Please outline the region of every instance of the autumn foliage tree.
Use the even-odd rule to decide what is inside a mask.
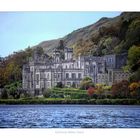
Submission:
[[[114,98],[115,97],[116,99],[116,97],[119,98],[125,98],[129,97],[129,82],[127,80],[123,80],[120,82],[112,85],[111,92]]]
[[[140,98],[140,82],[134,82],[130,84],[129,87],[131,96],[135,98],[135,97],[138,98],[136,97]]]
[[[95,88],[93,87],[89,87],[87,91],[88,95],[91,96],[94,94],[95,90]]]
[[[21,82],[22,78],[22,68],[23,64],[27,63],[29,59],[32,55],[33,51],[29,46],[25,51],[14,52],[14,53],[4,58],[0,61],[0,88],[4,88],[5,85],[8,85],[16,81],[17,81]]]

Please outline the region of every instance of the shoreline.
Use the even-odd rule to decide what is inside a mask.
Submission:
[[[0,105],[31,105],[29,104],[37,105],[41,105],[39,104],[44,105],[42,104],[54,105],[58,104],[61,105],[65,105],[63,104],[67,105],[71,104],[72,105],[140,105],[140,99],[59,99],[55,98],[57,99],[0,99]]]

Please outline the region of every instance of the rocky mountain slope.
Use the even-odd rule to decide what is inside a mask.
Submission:
[[[100,19],[100,20],[93,24],[80,29],[76,30],[62,38],[42,42],[34,47],[42,47],[45,51],[50,52],[51,52],[53,48],[57,47],[60,40],[63,40],[66,46],[75,48],[74,49],[75,55],[80,54],[85,55],[89,54],[96,55],[101,55],[115,53],[119,53],[127,51],[132,45],[136,45],[140,43],[140,12],[125,12],[121,14],[121,15],[114,18],[107,18],[105,17]]]

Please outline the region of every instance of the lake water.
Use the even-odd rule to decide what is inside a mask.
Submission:
[[[112,105],[0,105],[0,128],[140,128],[140,106]]]

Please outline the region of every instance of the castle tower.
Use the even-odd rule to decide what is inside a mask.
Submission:
[[[73,49],[71,48],[65,47],[64,50],[65,56],[65,60],[71,60],[73,56]]]

